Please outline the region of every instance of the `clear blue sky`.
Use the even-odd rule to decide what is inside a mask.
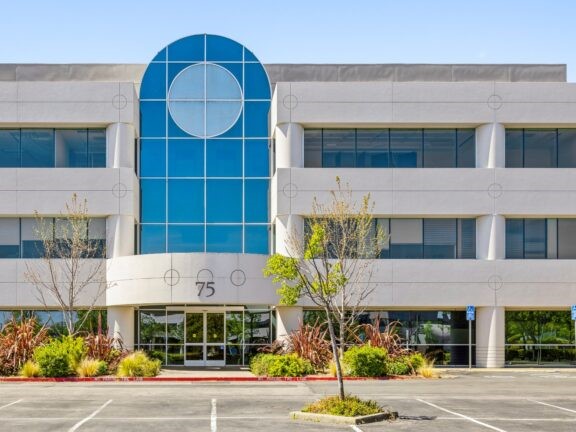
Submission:
[[[147,63],[159,49],[178,38],[195,33],[213,33],[230,37],[246,45],[265,63],[560,63],[568,65],[568,80],[576,83],[576,3],[572,0],[336,0],[290,0],[286,1],[222,0],[73,0],[20,0],[3,2],[0,32],[0,63]]]

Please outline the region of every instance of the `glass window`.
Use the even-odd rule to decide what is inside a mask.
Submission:
[[[141,254],[166,253],[166,225],[156,225],[144,224],[142,226],[141,224],[140,249]]]
[[[506,259],[524,259],[524,219],[506,219]]]
[[[558,241],[557,232],[557,219],[546,219],[546,227],[547,231],[546,234],[546,239],[547,245],[546,243],[547,259],[556,259],[558,258],[557,254],[558,250],[557,239]]]
[[[268,130],[268,115],[270,106],[270,102],[255,102],[247,101],[245,104],[245,136],[249,136],[255,138],[268,138],[269,135]]]
[[[264,67],[259,63],[247,63],[245,66],[245,99],[270,99],[270,87],[268,84],[268,78]]]
[[[264,254],[268,254],[268,225],[245,225],[245,253]]]
[[[257,222],[266,223],[268,220],[268,180],[245,180],[245,222]]]
[[[206,38],[206,59],[209,61],[241,61],[243,57],[243,46],[232,40],[221,36],[211,35]]]
[[[424,129],[424,167],[428,168],[449,167],[456,167],[456,131],[453,129],[446,130],[442,129]]]
[[[546,219],[524,219],[524,259],[539,259],[546,258]]]
[[[206,183],[206,216],[207,222],[242,222],[242,203],[243,189],[241,180],[223,180],[209,179]]]
[[[0,130],[0,167],[20,167],[20,130],[16,129],[17,130]]]
[[[53,219],[49,218],[43,220],[43,225],[40,227],[35,218],[21,218],[21,250],[23,258],[39,258],[44,256],[44,250],[43,243],[40,236],[40,230],[48,232],[52,229]]]
[[[168,175],[171,177],[204,177],[204,140],[196,139],[172,139],[168,141]]]
[[[422,130],[396,130],[392,129],[390,132],[390,155],[393,168],[411,168],[422,167]]]
[[[312,168],[322,167],[322,130],[304,130],[304,166]]]
[[[140,344],[162,344],[166,343],[166,311],[154,311],[140,310],[139,313],[140,317],[139,328],[139,340]]]
[[[141,182],[141,215],[143,223],[152,222],[166,222],[166,180],[153,180],[143,179]]]
[[[457,129],[457,166],[460,167],[471,168],[475,167],[475,129]]]
[[[245,344],[268,344],[272,342],[272,336],[270,327],[271,321],[270,311],[246,310],[244,316],[245,322],[244,326],[245,330]]]
[[[390,258],[390,219],[380,218],[375,220],[376,228],[380,230],[380,231],[384,237],[384,241],[382,243],[379,258]]]
[[[54,130],[50,129],[22,129],[21,136],[21,167],[55,167]]]
[[[168,179],[168,221],[173,222],[186,223],[203,222],[204,218],[204,180],[199,180]]]
[[[355,167],[355,130],[337,130],[323,129],[323,153],[322,157],[323,163],[323,167]]]
[[[242,161],[243,157],[242,144],[242,140],[226,139],[214,139],[207,140],[206,145],[207,159],[206,157],[206,169],[208,177],[242,177]]]
[[[140,89],[140,99],[166,99],[166,86],[158,84],[166,82],[166,65],[163,63],[158,63],[154,64],[152,63],[148,65],[145,74],[142,80],[142,85]]]
[[[506,158],[505,166],[508,168],[520,168],[524,166],[523,153],[523,130],[508,130],[507,128],[505,135],[505,160]]]
[[[412,258],[422,258],[423,254],[422,246],[423,244],[422,219],[392,219],[390,224],[391,244],[391,258],[399,259]]]
[[[106,239],[106,218],[93,218],[89,220],[88,233],[88,237],[91,242],[98,245],[98,252],[94,254],[94,257],[105,257]]]
[[[206,230],[206,252],[232,253],[242,253],[242,225],[207,225]]]
[[[142,138],[153,137],[162,137],[166,136],[166,102],[148,101],[140,101],[140,124],[141,136]]]
[[[166,157],[166,141],[163,139],[140,139],[140,177],[166,177],[166,165],[165,161]]]
[[[529,168],[544,168],[555,167],[557,166],[556,143],[556,130],[545,130],[525,129],[524,134],[524,167]]]
[[[106,167],[106,134],[105,130],[88,129],[88,156],[87,167]]]
[[[357,129],[357,144],[356,167],[365,167],[369,168],[382,167],[389,167],[389,129],[377,130],[369,130]]]
[[[424,219],[423,223],[424,233],[424,258],[439,258],[452,259],[456,258],[456,219]]]
[[[169,344],[184,344],[184,320],[185,316],[184,312],[178,311],[167,311],[167,338]]]
[[[246,177],[269,177],[269,155],[268,140],[246,140],[245,143],[244,155],[245,173]]]
[[[476,259],[476,220],[471,218],[472,219],[458,219],[458,258],[465,259]]]
[[[558,219],[558,259],[576,259],[576,219]]]
[[[88,139],[88,134],[86,129],[79,130],[55,130],[56,167],[87,167],[87,161]]]
[[[202,36],[198,37],[185,37],[170,44],[167,50],[167,60],[175,62],[178,61],[204,61],[205,57],[204,49],[205,45],[205,37]]]
[[[168,224],[168,252],[204,252],[204,225],[174,225]]]
[[[576,129],[558,129],[558,168],[576,168]]]
[[[0,218],[0,258],[20,258],[20,222],[18,218]]]

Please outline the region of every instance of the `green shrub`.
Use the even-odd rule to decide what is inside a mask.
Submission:
[[[347,395],[344,400],[340,400],[338,396],[328,396],[304,407],[302,411],[311,413],[326,414],[351,417],[375,414],[383,412],[383,408],[379,406],[377,402],[370,400],[362,400],[355,396]]]
[[[419,352],[415,352],[409,355],[409,361],[412,367],[413,371],[417,371],[422,367],[425,365],[426,361],[425,357]]]
[[[117,370],[117,376],[122,377],[151,377],[156,376],[160,371],[161,363],[158,359],[153,360],[148,358],[148,357],[143,351],[137,351],[122,359],[119,364]]]
[[[356,346],[352,347],[345,352],[343,357],[346,371],[348,375],[358,377],[376,377],[386,375],[386,369],[387,353],[386,349],[378,347],[373,347],[369,345],[365,345],[361,346]]]
[[[406,375],[413,374],[423,366],[425,362],[425,360],[422,354],[418,352],[397,357],[393,359],[389,359],[386,365],[386,371],[388,375]]]
[[[257,354],[252,360],[250,364],[251,372],[259,376],[282,377],[298,377],[314,373],[314,369],[310,361],[301,358],[295,354],[287,354],[283,355],[273,354]]]
[[[79,377],[92,377],[101,375],[105,374],[107,370],[107,366],[105,362],[101,360],[94,359],[88,358],[84,358],[79,364],[76,369],[76,372]]]
[[[255,375],[259,376],[263,376],[267,375],[270,363],[272,363],[277,355],[274,354],[263,353],[255,355],[251,360],[250,363],[250,371]]]
[[[40,368],[38,364],[30,360],[27,360],[23,365],[19,373],[21,377],[27,378],[36,377],[40,375]]]
[[[34,352],[33,359],[39,364],[41,375],[47,377],[59,377],[68,376],[74,374],[85,352],[83,341],[80,337],[65,336],[59,339],[53,339],[47,344],[37,348]]]
[[[386,371],[387,375],[409,375],[412,371],[410,364],[407,359],[407,357],[396,357],[398,358],[390,359],[386,364]]]

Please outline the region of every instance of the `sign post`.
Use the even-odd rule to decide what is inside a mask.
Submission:
[[[472,323],[475,319],[475,306],[469,304],[466,308],[466,318],[468,322],[469,338],[469,344],[468,342],[469,348],[469,369],[471,369],[472,365]],[[575,312],[576,314],[576,309],[573,309],[573,317]]]
[[[575,353],[576,351],[576,305],[572,305],[571,308],[571,318],[574,322],[574,326],[575,334],[574,332],[575,342]]]

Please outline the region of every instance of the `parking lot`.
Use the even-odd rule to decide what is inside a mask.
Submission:
[[[441,380],[414,380],[346,382],[346,390],[389,406],[400,413],[398,421],[352,427],[295,422],[289,419],[288,412],[301,408],[303,404],[335,391],[335,382],[261,382],[233,383],[221,382],[159,383],[4,383],[0,384],[0,430],[5,431],[177,431],[319,431],[350,430],[367,432],[380,430],[401,431],[572,431],[576,430],[576,370],[554,371],[547,370],[483,372],[451,371]]]

